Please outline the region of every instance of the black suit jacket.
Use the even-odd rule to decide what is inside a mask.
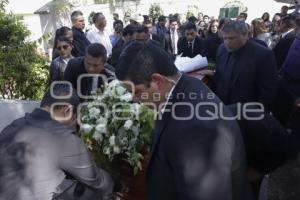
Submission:
[[[78,57],[83,56],[85,55],[85,51],[86,47],[90,44],[89,40],[87,39],[83,31],[80,30],[74,27],[72,28],[73,36],[73,47],[72,54],[74,57]]]
[[[162,116],[161,120],[157,120],[152,143],[150,158],[147,174],[147,193],[150,200],[232,200],[251,199],[251,195],[249,189],[245,176],[245,159],[243,141],[236,121],[227,121],[220,119],[204,120],[199,117],[209,117],[208,112],[214,112],[212,106],[204,105],[208,102],[217,105],[221,105],[220,101],[200,80],[183,75],[173,90],[172,96]],[[199,108],[198,117],[189,110]],[[224,111],[227,116],[231,116],[228,110],[223,106]],[[176,119],[175,117],[186,117],[185,120]],[[169,111],[173,109],[173,116]]]
[[[204,40],[205,45],[204,50],[204,54],[207,56],[208,60],[216,61],[216,59],[217,51],[219,47],[223,42],[218,36],[218,33],[213,33],[210,35],[205,39]]]
[[[155,41],[163,48],[165,47],[165,38],[159,36],[155,34],[152,34],[152,40]]]
[[[253,168],[262,174],[272,173],[271,172],[285,162],[292,154],[292,149],[289,143],[289,135],[286,131],[284,127],[275,119],[273,115],[264,112],[254,111],[256,112],[247,113],[247,116],[253,118],[257,118],[257,120],[247,119],[243,116],[238,120],[239,126],[240,126],[245,145],[247,158],[247,165]],[[238,108],[236,104],[228,106],[230,110],[236,117],[238,112]]]
[[[178,41],[177,48],[178,46],[178,55],[182,54],[183,57],[190,57],[192,58],[198,55],[199,53],[202,56],[206,56],[205,53],[204,49],[205,47],[204,41],[197,36],[194,42],[193,53],[191,54],[188,49],[188,42],[185,36],[182,36]]]
[[[214,78],[213,89],[219,97],[226,105],[238,103],[257,102],[261,102],[269,109],[270,109],[276,94],[278,77],[277,76],[275,56],[272,51],[252,41],[248,41],[241,49],[234,53],[229,53],[223,44],[221,45],[217,54],[216,73]],[[232,73],[227,68],[227,60],[229,56],[233,56],[233,65],[234,69]]]
[[[87,71],[85,70],[84,63],[84,57],[80,57],[78,58],[74,58],[69,61],[64,74],[64,80],[69,81],[77,92],[78,94],[82,93],[80,94],[87,96],[91,94],[92,88],[92,81],[93,81],[92,77],[86,77],[81,79],[80,85],[78,85],[78,79],[80,75],[88,75]],[[110,66],[106,64],[103,71],[99,74],[107,78],[108,82],[109,81],[114,78],[114,69]],[[100,77],[98,80],[98,87],[100,87],[103,83],[102,79]],[[80,97],[81,101],[85,100],[87,99]]]
[[[273,50],[275,55],[276,60],[278,69],[280,69],[284,63],[286,59],[290,48],[292,44],[296,37],[295,31],[293,31],[287,35],[283,38],[282,37],[274,48]]]

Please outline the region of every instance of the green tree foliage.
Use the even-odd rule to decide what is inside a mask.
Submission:
[[[161,16],[163,15],[163,11],[159,4],[154,3],[153,5],[152,3],[149,9],[149,16],[153,21],[153,22]]]
[[[40,99],[47,86],[49,62],[46,56],[42,55],[37,52],[37,46],[36,42],[31,42],[26,40],[30,33],[26,26],[22,22],[19,18],[12,14],[6,14],[1,11],[0,14],[0,97],[7,99]]]

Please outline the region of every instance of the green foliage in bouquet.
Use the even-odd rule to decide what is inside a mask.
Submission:
[[[123,87],[121,85],[119,81],[115,80],[105,85],[94,96],[94,100],[83,105],[80,109],[80,114],[79,118],[80,122],[81,137],[85,142],[90,150],[95,154],[96,160],[101,166],[106,165],[106,168],[110,168],[110,163],[116,160],[121,159],[129,163],[133,168],[135,174],[142,169],[143,152],[150,142],[154,124],[155,115],[153,110],[143,105],[136,103],[132,103],[132,95]]]

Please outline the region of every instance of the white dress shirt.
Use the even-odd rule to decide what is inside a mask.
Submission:
[[[109,37],[110,35],[110,33],[105,30],[103,31],[99,30],[95,25],[93,25],[90,31],[87,32],[87,39],[92,43],[99,43],[103,45],[106,49],[108,57],[111,56],[112,52],[112,45]]]
[[[175,42],[174,46],[174,50],[172,50],[173,52],[172,53],[176,55],[177,55],[178,51],[177,45],[179,37],[178,38],[178,34],[177,30],[174,31],[170,30],[171,42],[173,41],[173,37]]]

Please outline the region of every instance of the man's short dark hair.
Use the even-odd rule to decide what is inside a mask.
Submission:
[[[175,75],[178,71],[171,57],[161,48],[150,42],[144,42],[134,41],[127,46],[123,51],[119,59],[118,64],[116,68],[116,75],[118,79],[123,80],[127,80],[131,81],[135,84],[144,84],[148,85],[150,83],[152,74],[156,73],[160,74],[164,76],[171,76]]]
[[[98,43],[92,43],[94,44],[90,44],[86,49],[85,53],[86,57],[88,55],[92,57],[97,58],[101,57],[105,62],[107,58],[107,52],[105,48],[102,44]]]
[[[57,43],[60,42],[65,42],[72,46],[72,41],[68,38],[64,36],[62,36],[57,39]]]
[[[177,18],[173,16],[169,18],[169,22],[170,24],[174,22],[177,22]]]
[[[123,30],[123,36],[126,37],[128,35],[132,35],[137,32],[137,26],[132,24],[130,24],[126,26]]]
[[[195,16],[192,16],[188,18],[188,21],[192,23],[196,23],[197,19]]]
[[[187,25],[186,23],[184,27],[186,31],[189,30],[193,30],[197,31],[196,25],[194,23],[190,22],[187,23]]]
[[[120,20],[115,20],[113,23],[113,27],[116,28],[116,26],[122,27],[123,29],[124,25],[123,22]]]
[[[96,23],[97,19],[101,16],[103,16],[103,13],[99,12],[98,12],[94,14],[92,20],[94,24]]]
[[[144,25],[139,25],[137,28],[137,32],[140,33],[148,33],[149,31],[148,27]]]
[[[165,21],[166,19],[166,17],[164,16],[159,16],[158,21],[159,22]]]
[[[227,23],[226,23],[222,29],[223,32],[228,33],[232,31],[241,35],[247,35],[248,33],[248,29],[246,23],[241,21],[231,21]]]
[[[73,89],[71,84],[61,83],[54,81],[51,85],[51,86],[44,95],[42,99],[40,107],[41,106],[42,108],[46,107],[50,107],[54,104],[56,103],[61,104],[59,103],[63,104],[67,103],[73,106],[73,112],[76,112],[77,108],[80,103],[79,97],[77,96],[76,91],[77,90]],[[57,108],[59,107],[61,106],[57,106]]]
[[[241,16],[246,19],[247,19],[248,15],[247,13],[243,12],[238,15]]]
[[[81,11],[77,10],[75,11],[73,11],[71,15],[71,21],[73,22],[77,20],[79,16],[83,16],[83,13]]]

